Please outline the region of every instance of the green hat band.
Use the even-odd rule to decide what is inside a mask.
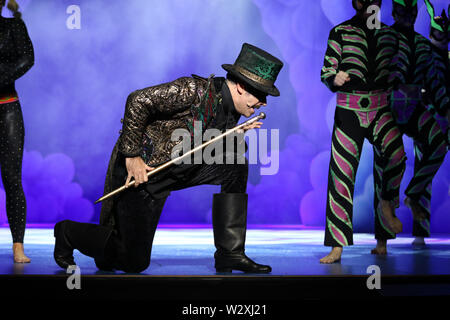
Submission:
[[[256,52],[251,50],[247,50],[242,52],[238,59],[239,62],[237,66],[240,69],[239,72],[250,78],[252,76],[249,74],[243,74],[242,69],[249,71],[252,74],[260,78],[268,81],[273,83],[281,69],[281,66],[276,64],[272,61],[271,61],[260,55]]]

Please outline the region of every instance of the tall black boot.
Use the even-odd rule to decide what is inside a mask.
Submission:
[[[213,201],[212,218],[213,224],[214,240],[216,248],[215,256],[215,267],[217,272],[232,272],[232,270],[239,270],[248,273],[271,273],[271,266],[257,264],[245,255],[245,245],[247,217],[247,194],[243,193],[220,193],[214,194]]]
[[[92,257],[100,257],[104,256],[107,242],[113,230],[111,228],[95,224],[75,222],[67,219],[56,224],[54,228],[55,243],[54,254],[55,261],[61,268],[66,269],[71,265],[75,265],[73,254],[73,250],[77,249],[85,255]]]

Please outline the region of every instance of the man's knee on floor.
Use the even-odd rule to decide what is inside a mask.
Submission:
[[[129,259],[125,265],[123,269],[123,271],[127,272],[128,273],[140,273],[144,271],[149,267],[150,263],[150,257],[143,257],[139,258]]]
[[[150,263],[151,251],[151,246],[150,248],[146,245],[141,245],[137,243],[133,243],[131,247],[128,246],[125,252],[122,252],[121,258],[123,271],[130,273],[141,273],[149,267]]]

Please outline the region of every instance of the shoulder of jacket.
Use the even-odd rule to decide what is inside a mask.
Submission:
[[[207,81],[208,79],[208,78],[200,76],[196,74],[191,74],[191,77],[194,79]]]
[[[215,77],[214,73],[213,75],[212,73],[208,78],[197,75],[196,74],[192,74],[190,79],[193,79],[190,81],[194,81],[199,88],[201,89],[205,89],[208,87],[213,87],[211,88],[217,87],[216,83],[221,79],[225,79],[220,77]]]
[[[199,85],[204,85],[208,83],[209,79],[209,78],[204,77],[194,74],[192,74],[191,77],[187,77],[187,79],[190,79],[190,81],[194,82]]]
[[[177,79],[171,82],[168,83],[171,84],[180,85],[184,86],[193,87],[201,86],[204,81],[205,80],[193,77],[184,76],[184,77],[177,78]]]

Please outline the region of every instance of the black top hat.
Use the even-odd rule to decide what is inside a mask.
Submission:
[[[227,64],[223,64],[222,67],[237,79],[240,80],[261,92],[274,96],[279,96],[280,94],[279,90],[274,85],[274,83],[283,65],[283,64],[280,60],[261,49],[247,43],[244,43],[238,57],[233,65]]]

